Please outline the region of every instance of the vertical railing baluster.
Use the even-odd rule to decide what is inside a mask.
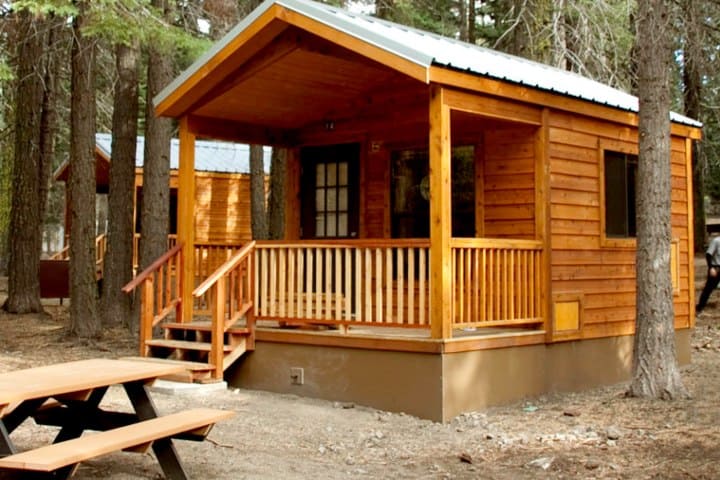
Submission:
[[[426,287],[426,249],[422,246],[419,250],[418,280],[419,286],[419,310],[418,314],[419,318],[419,324],[424,325],[426,324],[426,298],[428,293]]]

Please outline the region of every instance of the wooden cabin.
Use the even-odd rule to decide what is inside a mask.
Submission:
[[[219,141],[198,141],[195,146],[195,208],[193,226],[195,233],[195,241],[206,252],[222,250],[222,262],[226,259],[227,246],[238,246],[252,239],[250,222],[249,145]],[[95,146],[96,194],[101,195],[109,193],[109,176],[112,153],[112,138],[110,134],[97,133]],[[178,178],[179,144],[178,139],[172,139],[170,154],[170,205],[169,232],[171,236],[170,245],[174,244],[178,221]],[[141,229],[140,216],[142,197],[144,150],[144,137],[138,136],[136,147],[136,155],[134,209],[134,224],[136,239],[134,253],[134,266],[137,267],[137,241]],[[67,183],[71,169],[67,161],[60,165],[54,174],[54,180]],[[265,147],[264,152],[265,172],[269,174],[271,148]],[[69,196],[66,195],[65,231],[69,233]],[[104,242],[100,243],[98,250],[104,252]]]
[[[195,217],[202,209],[193,175],[199,139],[218,139],[288,147],[285,240],[253,243],[198,288],[185,281],[174,303],[180,323],[192,321],[193,298],[212,290],[214,336],[245,315],[250,338],[245,355],[223,360],[222,346],[213,342],[210,363],[224,366],[226,380],[237,386],[359,403],[445,421],[462,412],[557,390],[572,390],[626,380],[630,373],[635,319],[635,255],[634,184],[638,151],[637,98],[578,75],[505,54],[306,0],[267,0],[155,98],[156,114],[179,119],[178,248],[171,253],[185,259],[172,265],[191,276],[197,232]],[[690,361],[689,339],[694,320],[691,146],[702,135],[699,122],[672,113],[672,262],[677,350],[681,364]]]

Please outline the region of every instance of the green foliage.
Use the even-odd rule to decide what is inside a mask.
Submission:
[[[77,14],[77,8],[72,0],[47,0],[43,1],[29,0],[20,0],[11,2],[11,8],[16,11],[27,10],[36,15],[46,15],[53,14],[59,17],[71,17]]]
[[[8,81],[13,79],[13,73],[11,68],[8,64],[5,58],[0,57],[0,82]],[[1,86],[0,88],[0,92],[2,92]]]

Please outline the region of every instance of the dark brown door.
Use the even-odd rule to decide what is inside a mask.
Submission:
[[[317,147],[306,147],[301,150],[302,179],[301,196],[302,221],[301,238],[354,238],[358,237],[359,215],[359,168],[360,144],[354,143]]]

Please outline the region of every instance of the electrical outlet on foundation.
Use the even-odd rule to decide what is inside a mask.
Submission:
[[[290,374],[291,384],[296,385],[304,385],[304,369],[301,367],[290,367]]]

